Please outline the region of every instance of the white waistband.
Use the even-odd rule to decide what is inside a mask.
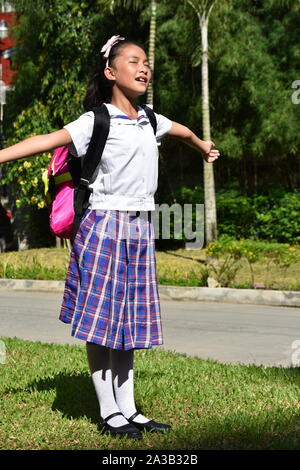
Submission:
[[[111,210],[134,211],[155,211],[155,202],[153,196],[139,196],[131,197],[122,195],[100,194],[102,195],[97,194],[97,198],[91,196],[89,208],[94,210],[95,209]]]

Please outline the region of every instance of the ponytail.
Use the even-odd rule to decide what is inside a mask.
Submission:
[[[94,107],[100,106],[102,103],[111,101],[112,93],[112,87],[109,80],[105,77],[104,73],[104,69],[102,66],[100,72],[93,75],[89,82],[84,100],[83,105],[86,111],[90,110]]]
[[[106,78],[104,74],[104,70],[106,66],[106,60],[101,55],[100,71],[93,75],[88,84],[88,85],[85,97],[83,101],[83,106],[86,111],[90,111],[94,107],[100,106],[103,103],[110,103],[112,96],[112,83]],[[114,61],[116,57],[120,55],[120,52],[123,47],[130,44],[136,45],[143,49],[141,45],[133,41],[125,40],[114,45],[111,49],[108,60],[108,65],[112,66]]]

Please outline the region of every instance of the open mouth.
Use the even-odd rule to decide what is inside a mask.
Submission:
[[[142,77],[138,77],[140,78],[136,78],[135,80],[145,84],[147,84],[147,79]]]

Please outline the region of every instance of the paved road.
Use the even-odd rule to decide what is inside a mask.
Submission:
[[[297,352],[300,348],[300,308],[277,307],[221,303],[217,302],[210,303],[187,301],[165,301],[161,300],[164,341],[164,345],[158,347],[203,358],[210,358],[226,363],[237,363],[273,366],[281,366],[300,365],[300,356]],[[59,321],[58,316],[62,295],[58,293],[49,293],[18,291],[0,291],[0,336],[21,338],[29,340],[62,344],[66,343],[84,345],[83,341],[75,339],[70,336],[70,326]],[[299,340],[299,347],[293,350],[292,343]]]

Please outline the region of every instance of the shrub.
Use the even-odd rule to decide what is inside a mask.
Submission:
[[[288,193],[281,188],[275,188],[264,194],[249,196],[243,196],[236,189],[218,191],[216,195],[218,231],[219,235],[226,235],[236,238],[249,238],[258,240],[262,239],[282,243],[300,243],[300,190],[296,190]],[[176,201],[181,204],[190,203],[195,205],[204,202],[203,188],[197,186],[193,189],[183,186],[176,195]]]
[[[263,212],[263,211],[257,214],[257,219],[258,233],[261,239],[262,238],[273,240],[280,242],[287,243],[300,242],[300,191],[296,191],[293,193],[288,193],[278,200],[274,202],[273,206],[270,210]]]

